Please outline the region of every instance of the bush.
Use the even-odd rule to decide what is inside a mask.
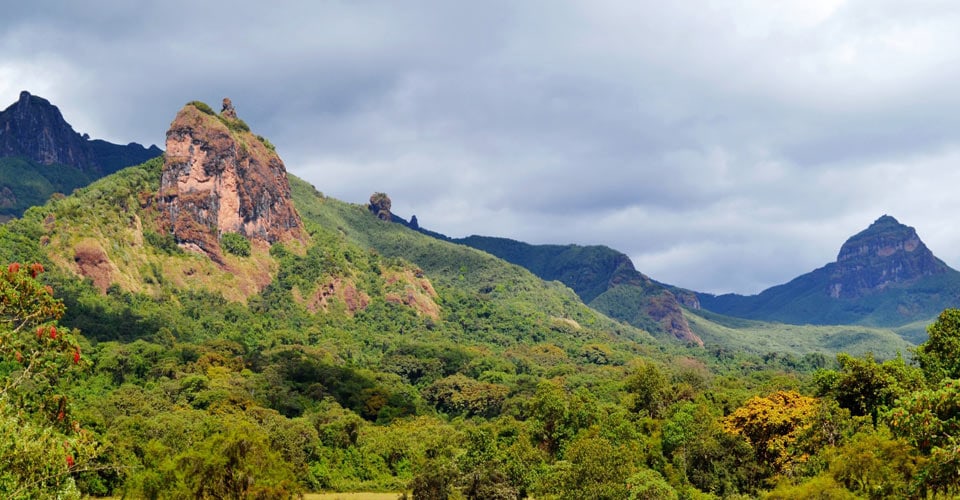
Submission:
[[[187,104],[196,108],[200,111],[206,114],[215,116],[216,114],[212,108],[207,104],[203,102],[194,100]]]
[[[276,150],[275,145],[270,142],[269,140],[264,137],[260,135],[256,135],[257,139],[268,149],[271,151],[276,152]]]
[[[221,246],[228,253],[242,257],[247,257],[251,255],[251,244],[243,235],[236,233],[224,233],[221,237]]]
[[[179,255],[185,253],[177,244],[174,238],[171,234],[160,234],[146,229],[143,234],[145,240],[147,244],[169,255]]]
[[[238,118],[228,118],[221,115],[220,114],[219,118],[230,130],[236,133],[243,132],[250,132],[250,127],[242,119]]]

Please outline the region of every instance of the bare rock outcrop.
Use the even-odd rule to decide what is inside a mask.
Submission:
[[[390,221],[392,217],[390,210],[392,206],[391,198],[385,193],[377,192],[372,194],[369,201],[368,209],[379,218],[386,221]]]
[[[218,116],[205,104],[196,102],[188,104],[178,112],[167,133],[165,162],[161,177],[159,208],[165,225],[181,246],[202,251],[218,262],[223,262],[219,239],[224,233],[238,233],[253,241],[271,243],[305,239],[303,225],[293,206],[285,166],[268,142],[250,132],[248,125],[238,118],[230,100],[224,99],[223,112]]]
[[[918,236],[914,228],[900,223],[894,218],[886,214],[878,219],[865,230],[848,239],[841,248],[827,289],[832,298],[857,298],[882,290],[893,284],[906,283],[917,280],[922,277],[946,273],[948,269],[944,263],[935,257]]]

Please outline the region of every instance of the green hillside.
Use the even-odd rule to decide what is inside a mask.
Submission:
[[[828,356],[839,348],[891,357],[902,345],[891,332],[857,328],[791,327],[685,312],[707,344],[706,350],[663,341],[588,308],[571,289],[481,251],[431,237],[379,219],[363,207],[327,198],[306,182],[291,177],[292,196],[309,235],[305,242],[265,244],[232,233],[221,263],[180,247],[161,227],[157,199],[163,158],[102,178],[70,195],[27,210],[23,217],[0,226],[0,262],[16,262],[0,275],[0,492],[9,498],[103,496],[146,498],[290,498],[308,491],[406,491],[418,498],[628,498],[636,492],[655,498],[757,497],[772,489],[821,487],[830,492],[866,492],[873,483],[845,483],[843,464],[863,446],[893,449],[908,457],[922,452],[873,427],[869,413],[923,388],[918,369],[892,361]],[[893,497],[907,492],[919,465],[906,459],[894,472],[876,473]],[[750,421],[786,414],[773,436],[796,444],[770,451]],[[850,395],[861,376],[885,385],[873,396]],[[597,295],[613,308],[630,297]],[[883,472],[887,457],[860,466]]]
[[[0,158],[0,222],[21,215],[28,207],[44,204],[53,193],[70,194],[74,189],[88,184],[92,179],[88,174],[77,168],[64,165],[42,165],[23,158],[9,158]]]
[[[849,238],[841,248],[837,261],[751,296],[697,294],[703,308],[721,314],[759,320],[798,324],[828,324],[833,325],[854,324],[873,327],[895,328],[911,340],[918,341],[926,337],[919,324],[927,324],[944,309],[960,305],[960,273],[936,258],[920,239],[913,228],[902,224],[892,217],[884,215],[866,229]]]
[[[693,330],[704,340],[707,349],[717,349],[733,352],[749,352],[762,355],[774,354],[799,358],[811,354],[822,354],[830,358],[838,352],[845,352],[857,356],[871,353],[879,359],[893,359],[899,354],[908,357],[914,345],[900,331],[854,325],[840,325],[834,326],[776,323],[728,317],[705,311],[694,311],[686,310],[685,314]]]

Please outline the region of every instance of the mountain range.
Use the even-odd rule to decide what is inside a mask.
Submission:
[[[53,193],[68,194],[77,188],[88,184],[93,180],[128,166],[139,164],[163,153],[156,145],[146,148],[136,143],[120,145],[101,140],[91,140],[88,135],[78,133],[66,122],[58,108],[45,99],[23,91],[18,100],[0,113],[0,222],[21,215],[26,208],[43,203]]]
[[[704,294],[661,283],[638,271],[627,255],[605,246],[533,245],[511,239],[482,236],[455,239],[424,229],[414,217],[410,222],[389,213],[389,198],[378,192],[369,206],[378,218],[392,221],[441,241],[478,249],[529,270],[543,280],[564,283],[588,306],[610,317],[655,334],[663,334],[691,345],[704,346],[704,337],[716,339],[716,325],[739,324],[724,316],[779,323],[898,328],[911,341],[922,339],[922,324],[960,299],[960,274],[935,257],[913,230],[887,215],[845,242],[835,262],[754,296]],[[204,103],[194,102],[182,109],[168,131],[166,165],[156,200],[147,201],[158,226],[144,228],[142,237],[162,242],[171,235],[176,246],[200,252],[222,267],[227,261],[223,237],[234,232],[260,246],[280,241],[303,241],[304,227],[295,214],[305,208],[285,201],[289,196],[277,179],[286,172],[270,141],[252,134],[227,100],[219,115]],[[49,173],[69,169],[76,187],[129,163],[137,163],[161,153],[159,147],[119,146],[78,135],[49,101],[23,91],[19,101],[0,114],[0,144],[7,178],[15,169],[56,178]],[[106,255],[107,242],[96,243],[77,254],[61,257],[63,265],[92,280],[101,291],[120,282],[140,291],[144,277],[142,270],[122,269]],[[13,215],[23,213],[22,199],[38,205],[42,201],[0,177],[0,193],[18,201],[1,203]],[[242,277],[240,289],[221,289],[226,296],[246,297],[270,278],[266,259],[259,275]],[[196,157],[192,146],[197,142],[209,145]],[[356,295],[334,287],[333,294]],[[48,182],[47,189],[70,184]],[[275,220],[262,222],[261,215],[270,214]],[[375,246],[368,237],[358,243]]]

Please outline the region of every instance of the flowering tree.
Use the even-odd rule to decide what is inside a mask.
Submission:
[[[38,276],[45,271],[40,264],[25,266],[13,262],[0,275],[0,495],[4,498],[78,497],[71,474],[76,472],[95,454],[92,439],[76,422],[70,419],[67,398],[57,390],[61,378],[81,364],[82,356],[75,333],[56,324],[65,311],[62,301],[54,297],[52,289],[38,281]]]

